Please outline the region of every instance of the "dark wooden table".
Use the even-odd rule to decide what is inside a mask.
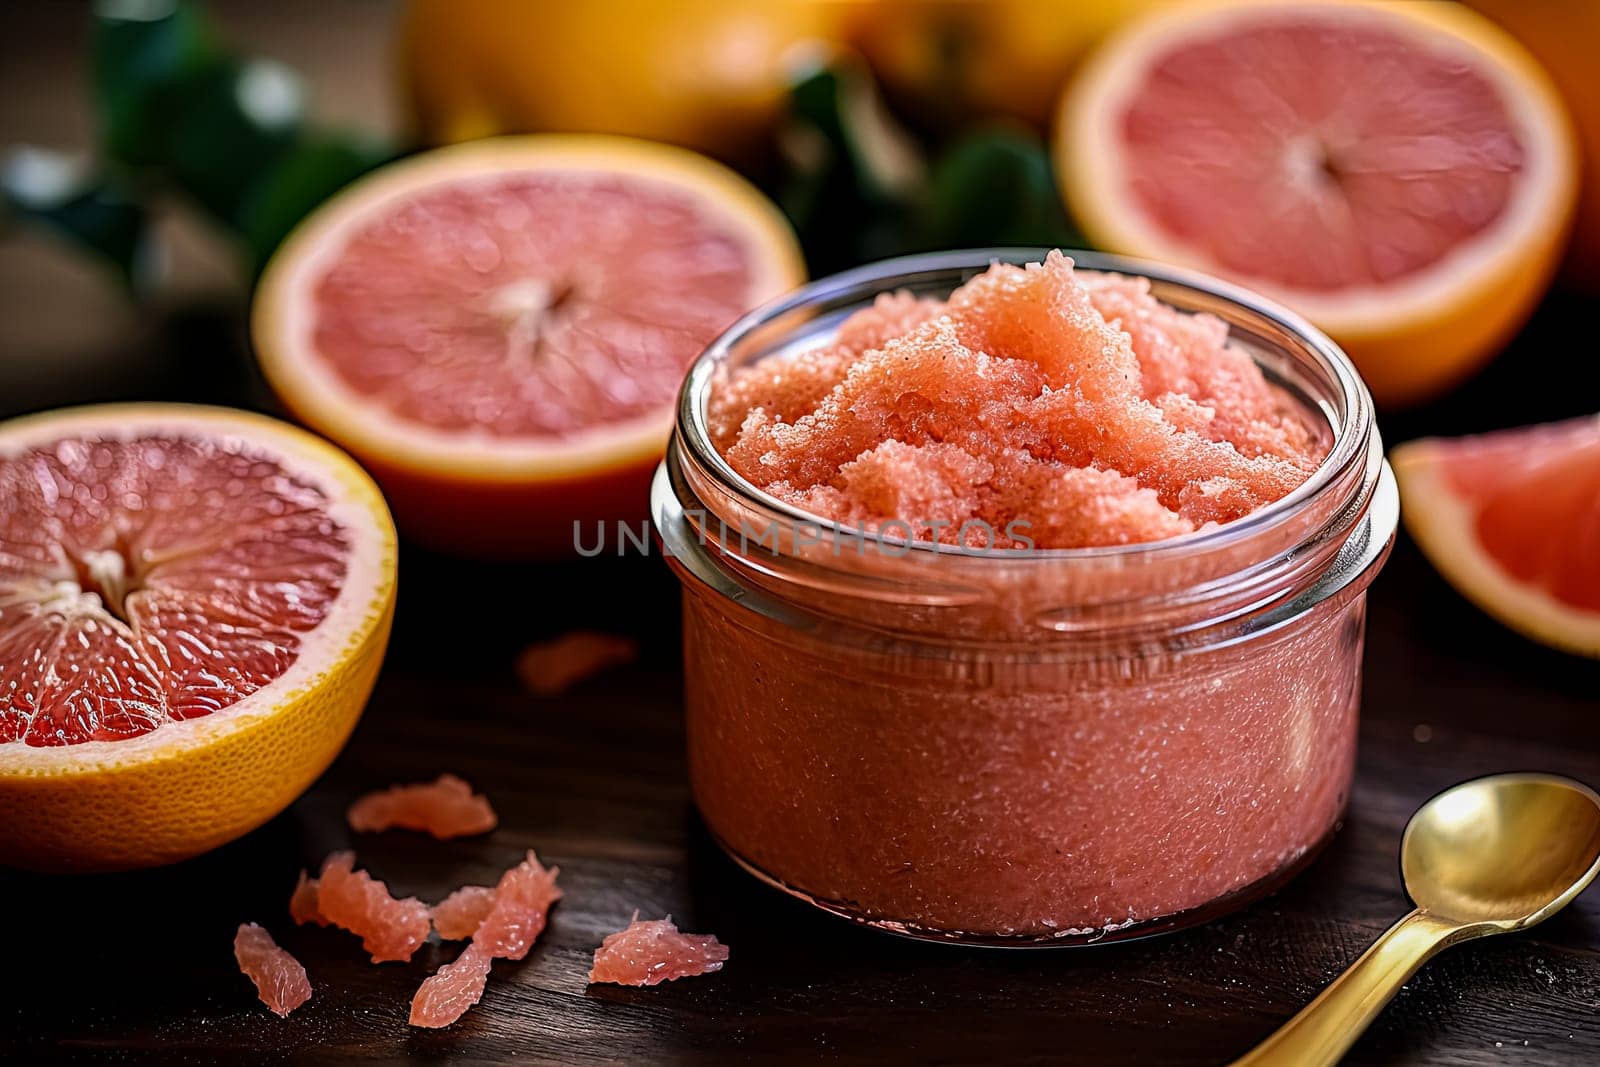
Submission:
[[[1600,664],[1538,648],[1497,626],[1457,597],[1403,536],[1371,595],[1361,759],[1348,821],[1329,849],[1289,888],[1248,910],[1186,934],[1080,950],[971,950],[901,941],[811,911],[740,873],[705,836],[688,799],[681,746],[676,585],[659,558],[628,558],[513,567],[454,561],[404,547],[399,617],[387,666],[354,741],[323,781],[281,818],[219,853],[170,869],[122,876],[58,878],[0,874],[0,914],[7,916],[0,1061],[215,1062],[446,1059],[517,1062],[710,1061],[1224,1063],[1286,1019],[1405,909],[1396,862],[1399,833],[1410,812],[1431,794],[1466,777],[1514,769],[1552,770],[1600,784]],[[1600,890],[1534,932],[1456,948],[1416,977],[1353,1052],[1352,1063],[1600,1063]],[[291,926],[284,907],[297,870],[348,844],[398,892],[435,900],[462,882],[489,882],[528,847],[560,866],[567,896],[527,961],[497,964],[484,1002],[450,1031],[416,1031],[404,1025],[411,992],[455,947],[426,946],[409,965],[372,966],[345,933]],[[267,406],[245,350],[236,306],[158,318],[125,354],[123,373],[84,380],[41,367],[31,390],[0,398],[0,415],[68,400],[157,397]],[[1563,339],[1585,301],[1556,295],[1508,354],[1449,401],[1384,422],[1391,440],[1576,414],[1597,404],[1597,364]],[[584,986],[591,950],[636,908],[718,934],[733,950],[722,975],[642,991]],[[463,774],[495,799],[503,824],[489,839],[441,843],[404,833],[351,836],[341,811],[361,790],[447,771]],[[642,638],[643,660],[557,699],[537,700],[521,691],[510,667],[519,647],[578,623],[626,629]],[[288,1021],[268,1015],[232,962],[231,933],[244,919],[262,921],[308,966],[317,994]]]
[[[689,803],[682,760],[675,583],[659,559],[588,560],[561,566],[487,566],[403,550],[399,616],[387,667],[355,739],[327,777],[284,816],[219,853],[167,870],[108,877],[51,878],[0,873],[0,914],[6,917],[0,985],[0,1062],[597,1062],[845,1062],[1221,1064],[1291,1015],[1405,908],[1396,861],[1399,833],[1411,810],[1433,793],[1468,776],[1520,768],[1561,772],[1600,785],[1600,664],[1544,650],[1502,629],[1458,598],[1403,536],[1371,596],[1361,760],[1348,822],[1329,849],[1289,888],[1244,912],[1182,935],[1082,950],[982,951],[898,941],[810,911],[743,875],[710,844]],[[217,258],[189,254],[183,310],[138,316],[68,258],[33,240],[0,245],[0,417],[66,403],[126,398],[191,400],[271,409],[245,348],[241,305],[213,280]],[[1600,1064],[1600,889],[1537,931],[1454,949],[1415,978],[1352,1053],[1352,1063]],[[413,1031],[404,1024],[411,992],[456,949],[427,945],[409,965],[372,966],[345,933],[291,926],[284,907],[297,870],[348,844],[397,891],[434,899],[463,882],[488,882],[530,846],[561,867],[566,896],[538,948],[523,963],[497,963],[485,1001],[449,1031]],[[1572,325],[1594,307],[1575,295],[1557,295],[1495,366],[1445,402],[1382,421],[1390,441],[1554,418],[1600,408],[1600,368],[1592,342],[1572,342]],[[237,35],[308,70],[334,113],[370,118],[382,105],[385,6],[299,1],[286,5],[221,5]],[[84,134],[76,5],[30,4],[5,11],[5,137],[70,143]],[[351,836],[341,811],[357,792],[445,770],[465,775],[494,798],[503,826],[488,839],[440,843],[406,834]],[[722,975],[640,991],[583,984],[593,946],[638,908],[723,937],[733,956]],[[643,660],[554,701],[520,691],[510,665],[524,643],[580,623],[629,630],[642,638]],[[317,994],[287,1021],[266,1013],[231,958],[232,930],[243,919],[262,921],[308,966]]]

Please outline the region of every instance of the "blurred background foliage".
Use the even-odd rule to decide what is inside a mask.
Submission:
[[[181,291],[194,275],[169,255],[175,220],[203,219],[226,238],[238,270],[206,264],[212,292],[254,276],[297,221],[338,189],[387,160],[440,144],[505,133],[594,131],[655,139],[699,150],[742,171],[779,203],[795,226],[814,276],[896,254],[941,248],[999,245],[1094,247],[1069,216],[1051,159],[1062,159],[1055,110],[1083,61],[1111,32],[1182,0],[595,0],[399,0],[383,6],[294,4],[299,21],[346,28],[342,48],[360,47],[341,78],[328,79],[339,57],[299,38],[292,49],[335,91],[359,92],[367,106],[336,126],[311,120],[304,79],[272,58],[243,54],[208,16],[227,23],[240,41],[286,43],[239,4],[199,0],[99,0],[90,7],[84,69],[92,85],[93,147],[73,156],[35,145],[13,145],[0,168],[0,208],[9,224],[42,227],[93,253],[140,299]],[[1566,281],[1591,292],[1600,283],[1600,86],[1579,43],[1600,33],[1600,4],[1519,5],[1513,0],[1468,0],[1517,34],[1560,84],[1589,161]],[[388,123],[374,100],[394,103],[399,123]],[[1479,301],[1468,301],[1452,315],[1465,321]],[[1362,368],[1370,378],[1382,368],[1370,357]],[[1082,228],[1101,235],[1092,214]]]
[[[814,274],[908,251],[991,244],[1082,244],[1057,194],[1039,116],[1021,108],[981,108],[962,94],[972,38],[962,25],[917,26],[917,46],[889,40],[880,49],[901,74],[891,110],[874,66],[845,41],[850,4],[693,2],[684,5],[622,4],[641,13],[670,9],[666,45],[615,5],[414,3],[397,32],[402,40],[402,88],[409,96],[414,135],[397,145],[368,130],[322,127],[307,120],[307,90],[298,73],[268,58],[242,55],[219,37],[198,0],[101,0],[92,9],[91,63],[96,144],[87,158],[32,145],[11,145],[0,178],[8,222],[45,226],[104,260],[137,296],[156,290],[165,260],[152,221],[158,204],[176,195],[233,238],[247,272],[256,273],[298,220],[346,183],[389,160],[437,142],[522,129],[599,128],[675,141],[715,154],[751,176],[779,202],[796,226]],[[514,85],[489,117],[459,96],[496,79],[495,63],[537,67],[553,84]],[[553,68],[546,52],[590,33],[616,46],[589,75],[607,80],[600,86],[566,85],[585,64],[575,55]],[[769,50],[752,62],[748,45],[719,72],[718,37],[735,31]],[[682,112],[654,114],[675,76],[702,86]],[[542,37],[528,23],[554,20]],[[593,114],[596,98],[617,112]],[[503,58],[486,41],[503,41]],[[624,38],[643,51],[629,56]]]
[[[381,139],[355,131],[326,131],[306,123],[306,91],[297,73],[271,60],[240,56],[221,43],[195,3],[100,3],[94,8],[91,63],[97,144],[90,159],[70,158],[37,146],[13,146],[0,177],[6,211],[13,220],[44,224],[105,258],[136,293],[155,287],[164,261],[152,232],[152,201],[174,189],[235,237],[248,266],[257,270],[297,221],[336,190],[396,154]]]

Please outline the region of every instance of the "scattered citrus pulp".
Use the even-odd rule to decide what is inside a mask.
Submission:
[[[433,782],[396,786],[366,794],[355,801],[347,811],[347,822],[356,832],[379,832],[396,827],[429,833],[439,839],[487,833],[497,826],[497,817],[487,798],[473,792],[469,784],[455,775],[443,774]]]
[[[1401,489],[1405,525],[1439,571],[1461,592],[1494,617],[1531,638],[1576,653],[1600,657],[1600,416],[1458,438],[1418,440],[1397,447],[1390,458]]]
[[[471,938],[495,904],[495,888],[486,886],[468,885],[454,891],[432,909],[434,928],[443,940],[459,940]]]
[[[340,750],[361,713],[382,658],[394,609],[396,545],[390,517],[375,485],[346,455],[297,428],[244,412],[172,405],[122,405],[73,409],[14,419],[0,429],[0,683],[0,864],[48,869],[118,869],[177,862],[236,838],[276,815],[309,786]]]
[[[523,959],[545,927],[549,910],[564,894],[557,884],[560,867],[545,868],[530,849],[523,860],[503,873],[496,885],[494,902],[472,935],[474,942],[497,958]]]
[[[531,645],[519,654],[516,664],[517,673],[525,688],[536,696],[558,696],[572,686],[610,668],[630,663],[637,657],[638,645],[632,638],[595,631],[572,631],[551,640]]]
[[[286,405],[312,427],[344,445],[376,475],[406,532],[446,549],[497,556],[570,552],[576,521],[643,517],[649,477],[669,434],[676,390],[690,359],[743,311],[799,283],[805,272],[793,234],[777,209],[744,180],[715,162],[685,150],[619,137],[546,135],[491,140],[434,151],[391,165],[346,188],[300,225],[270,262],[257,290],[251,329],[263,371]]]
[[[463,141],[497,134],[555,131],[616,133],[675,143],[735,160],[756,157],[769,146],[795,73],[837,37],[840,13],[848,6],[833,0],[695,0],[666,4],[651,0],[612,0],[603,4],[567,3],[521,4],[492,0],[413,0],[404,20],[401,43],[401,67],[413,118],[425,141]]]
[[[1594,73],[1595,42],[1600,41],[1600,4],[1589,2],[1570,3],[1532,2],[1525,0],[1468,0],[1469,4],[1517,36],[1555,79],[1573,119],[1583,152],[1582,191],[1568,257],[1570,277],[1592,291],[1600,291],[1600,80]]]
[[[355,855],[347,850],[328,855],[315,882],[316,912],[327,922],[358,935],[374,963],[409,960],[431,931],[431,915],[429,907],[415,897],[394,898],[385,883],[354,867]],[[291,911],[295,910],[295,899],[291,897]]]
[[[242,972],[255,984],[261,1001],[278,1016],[284,1017],[309,999],[312,991],[305,969],[292,955],[277,945],[266,930],[252,922],[238,926],[234,943],[235,958]]]
[[[907,115],[947,130],[964,124],[999,119],[1017,120],[1043,131],[1048,125],[1060,90],[1076,66],[1100,39],[1125,21],[1172,0],[874,0],[852,6],[845,36],[867,59],[889,99]]]
[[[1492,23],[1451,3],[1265,3],[1224,0],[1170,8],[1127,25],[1094,54],[1062,99],[1054,154],[1067,203],[1091,240],[1107,248],[1220,273],[1281,300],[1325,329],[1348,350],[1380,403],[1416,401],[1461,379],[1492,354],[1522,322],[1549,282],[1566,237],[1575,201],[1577,159],[1569,123],[1549,77],[1517,43]]]
[[[470,941],[459,957],[423,982],[414,997],[410,1017],[411,1025],[432,1028],[450,1025],[482,998],[493,958],[524,959],[545,927],[550,907],[564,895],[556,883],[560,868],[544,868],[530,849],[523,860],[504,873],[493,890],[493,898],[485,911],[481,894],[473,893],[468,908],[483,912]],[[440,906],[457,899],[460,890]]]
[[[329,921],[320,910],[318,881],[309,877],[303,868],[299,874],[296,885],[291,895],[289,909],[291,917],[297,925],[313,924],[325,927],[329,925]]]
[[[682,934],[671,919],[641,921],[636,910],[629,926],[606,937],[595,953],[589,982],[642,986],[720,971],[729,956],[728,948],[712,935]]]
[[[475,942],[469,944],[455,960],[443,966],[421,984],[413,998],[409,1016],[410,1025],[425,1028],[442,1028],[457,1021],[483,997],[494,956]]]

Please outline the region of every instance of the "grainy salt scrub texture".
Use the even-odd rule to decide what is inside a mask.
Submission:
[[[1174,537],[1237,519],[1289,493],[1314,471],[1329,445],[1295,401],[1269,382],[1247,354],[1228,343],[1227,325],[1213,316],[1182,313],[1154,299],[1144,278],[1074,271],[1071,261],[1055,251],[1042,264],[996,264],[940,302],[892,292],[848,318],[828,346],[740,368],[717,383],[707,410],[713,442],[742,477],[781,500],[828,519],[888,532],[891,520],[918,539],[989,548],[1065,548],[1125,544]]]

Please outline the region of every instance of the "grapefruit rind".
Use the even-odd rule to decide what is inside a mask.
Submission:
[[[276,455],[327,494],[331,515],[353,533],[346,582],[321,625],[305,635],[298,657],[283,674],[240,701],[211,715],[169,723],[137,737],[53,747],[0,744],[0,865],[51,870],[112,870],[173,863],[219,846],[262,824],[292,803],[332,763],[359,719],[382,661],[392,620],[395,595],[396,534],[377,485],[350,458],[328,443],[274,419],[235,410],[184,405],[129,404],[85,407],[22,417],[0,424],[0,457],[78,433],[112,436],[164,431],[242,437]]]
[[[1412,402],[1456,382],[1477,368],[1520,326],[1554,275],[1576,206],[1578,165],[1574,136],[1560,97],[1548,75],[1522,47],[1484,18],[1451,3],[1316,2],[1272,9],[1262,0],[1199,0],[1134,22],[1100,48],[1066,89],[1058,109],[1054,156],[1068,206],[1094,246],[1207,271],[1218,269],[1207,257],[1158,229],[1133,200],[1128,179],[1122,174],[1115,126],[1151,59],[1170,47],[1262,16],[1264,10],[1374,18],[1396,27],[1415,27],[1426,47],[1458,47],[1464,60],[1494,83],[1526,142],[1527,164],[1507,208],[1491,226],[1466,241],[1439,262],[1398,281],[1328,294],[1281,286],[1255,276],[1235,278],[1309,318],[1347,349],[1379,401]]]
[[[1444,470],[1442,449],[1449,448],[1448,442],[1426,439],[1399,445],[1391,453],[1391,464],[1401,489],[1405,526],[1430,561],[1456,590],[1490,616],[1530,639],[1576,654],[1600,658],[1600,614],[1567,607],[1542,590],[1512,576],[1487,553],[1475,534],[1476,511],[1450,484]]]
[[[620,136],[545,134],[489,139],[437,150],[391,165],[347,188],[302,224],[277,252],[261,279],[252,313],[252,331],[261,368],[280,397],[304,421],[357,453],[417,473],[461,482],[572,481],[652,459],[663,450],[674,416],[671,402],[648,414],[549,441],[450,433],[395,418],[355,392],[314,352],[311,289],[354,230],[384,208],[431,186],[521,170],[593,170],[674,186],[690,193],[751,244],[757,274],[749,283],[749,306],[764,302],[802,282],[806,271],[790,227],[776,207],[740,176],[720,164],[684,149]]]

